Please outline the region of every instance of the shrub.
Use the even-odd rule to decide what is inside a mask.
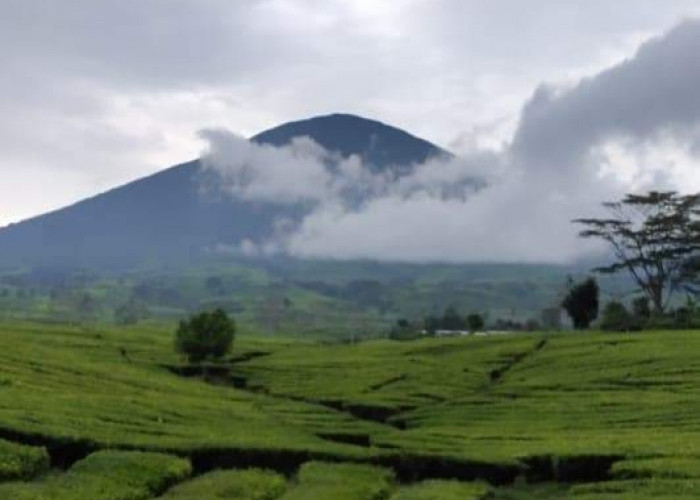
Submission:
[[[471,332],[476,332],[482,330],[484,327],[484,321],[483,317],[479,314],[471,314],[467,316],[466,321],[468,327]]]
[[[181,321],[175,335],[175,345],[176,351],[187,356],[189,363],[197,363],[209,359],[219,359],[229,352],[233,343],[235,332],[235,324],[222,309],[217,309],[212,312],[203,312],[190,318],[186,321]]]
[[[466,328],[466,324],[465,320],[458,312],[455,307],[448,307],[444,312],[440,326],[441,329],[456,331],[460,330],[464,330]]]
[[[0,440],[0,480],[28,479],[37,475],[48,469],[49,465],[49,457],[45,448],[28,446],[23,445]]]
[[[283,494],[286,488],[286,482],[284,477],[274,472],[257,469],[248,469],[246,470],[214,471],[203,475],[174,487],[163,496],[163,500],[272,500]]]
[[[600,324],[602,330],[611,331],[629,331],[632,325],[632,317],[626,307],[621,302],[613,301],[606,305],[602,315],[601,326]]]
[[[420,337],[420,334],[417,328],[413,325],[406,319],[399,319],[394,326],[390,329],[389,334],[389,338],[395,340],[412,340]]]
[[[334,464],[319,462],[309,462],[302,466],[299,473],[297,486],[290,490],[283,496],[282,500],[330,499],[337,500],[380,500],[388,497],[393,479],[393,473],[387,469],[359,464]]]
[[[99,451],[78,462],[67,473],[48,476],[45,479],[29,483],[8,483],[0,485],[0,498],[30,500],[144,500],[160,494],[170,485],[185,478],[191,473],[191,466],[187,460],[158,453],[111,451]]]
[[[392,500],[479,500],[487,497],[490,493],[491,488],[487,484],[479,482],[473,482],[473,483],[448,480],[429,480],[403,488],[395,495],[392,498]]]

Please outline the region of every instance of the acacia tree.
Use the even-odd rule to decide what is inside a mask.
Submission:
[[[602,273],[614,273],[626,269],[652,304],[655,311],[662,312],[674,292],[691,278],[687,270],[688,262],[695,261],[700,253],[700,194],[682,195],[672,191],[664,192],[652,191],[643,195],[628,194],[621,201],[602,204],[610,213],[610,218],[598,218],[578,219],[574,221],[587,227],[579,233],[581,237],[602,239],[609,244],[616,259],[615,263],[595,269]]]
[[[694,255],[685,261],[685,262],[681,271],[681,278],[683,289],[690,295],[697,297],[700,293],[700,255]]]

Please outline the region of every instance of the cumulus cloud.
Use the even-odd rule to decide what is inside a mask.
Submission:
[[[378,171],[365,164],[358,155],[343,156],[333,151],[328,151],[307,136],[295,137],[288,146],[279,147],[252,142],[223,129],[201,130],[200,135],[209,145],[202,155],[202,168],[216,172],[222,189],[238,199],[279,204],[339,205],[346,209],[360,209],[370,200],[388,196],[407,198],[422,193],[444,200],[455,198],[464,199],[468,193],[477,190],[489,174],[483,162],[467,161],[456,157],[432,159],[417,165],[403,165]]]
[[[666,131],[678,135],[697,127],[700,112],[700,21],[687,21],[660,38],[650,41],[643,45],[634,57],[591,78],[585,78],[572,88],[564,90],[542,85],[525,107],[512,147],[515,154],[546,168],[555,164],[563,165],[590,152],[591,146],[617,137],[650,140]]]
[[[700,190],[700,182],[688,171],[697,171],[692,160],[697,151],[700,110],[700,22],[687,21],[664,36],[646,43],[632,58],[569,87],[541,86],[524,106],[513,140],[498,151],[473,151],[458,159],[433,161],[417,166],[405,176],[375,176],[356,158],[339,158],[303,138],[282,149],[253,145],[240,139],[223,141],[221,136],[207,135],[210,146],[206,162],[217,167],[232,183],[234,196],[279,202],[305,200],[313,202],[305,216],[275,241],[275,248],[303,257],[358,258],[415,261],[568,262],[596,250],[597,246],[579,241],[571,219],[596,214],[602,201],[613,199],[630,190],[673,187],[686,191]],[[349,204],[348,185],[363,195],[361,204]],[[481,189],[475,189],[474,177],[485,180]],[[648,163],[649,158],[665,159],[655,166]]]

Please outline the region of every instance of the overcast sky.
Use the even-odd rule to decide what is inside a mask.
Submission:
[[[524,158],[541,154],[543,137],[567,150],[550,150],[551,155],[566,154],[599,140],[614,120],[575,130],[575,136],[556,133],[572,118],[587,124],[586,103],[607,91],[580,87],[582,78],[595,76],[633,56],[644,41],[663,36],[682,21],[700,16],[697,0],[575,0],[235,0],[1,0],[0,5],[0,225],[26,218],[199,155],[206,145],[196,132],[209,128],[225,128],[247,136],[286,121],[337,111],[359,114],[393,124],[457,152],[469,154],[476,148],[499,149],[505,141]],[[602,142],[608,157],[623,163],[638,159],[641,150],[651,158],[676,158],[675,177],[693,184],[698,178],[679,143],[688,133],[687,127],[650,152],[646,141]],[[580,88],[570,99],[557,99],[551,89]],[[644,127],[646,117],[635,117],[634,126]],[[664,71],[670,77],[676,69],[671,61]],[[517,128],[524,108],[527,123]],[[644,72],[630,73],[636,82]],[[682,114],[684,102],[672,108]]]

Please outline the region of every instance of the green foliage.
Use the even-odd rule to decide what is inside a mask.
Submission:
[[[335,454],[339,457],[366,454],[365,450],[321,439],[315,433],[339,432],[368,434],[381,427],[316,404],[291,401],[222,386],[215,386],[173,374],[165,366],[177,364],[168,329],[141,326],[131,329],[116,328],[93,331],[77,327],[42,325],[2,325],[0,329],[4,344],[0,354],[0,386],[0,428],[23,433],[50,436],[68,443],[79,440],[101,447],[115,446],[155,450],[174,449],[186,451],[211,448],[272,450],[282,452],[293,450]],[[249,342],[238,349],[241,354],[286,348],[287,342]],[[122,349],[129,353],[130,362],[121,355]]]
[[[190,363],[197,363],[207,359],[219,359],[229,352],[233,343],[235,332],[235,324],[222,309],[217,309],[211,312],[203,312],[193,316],[185,321],[181,321],[175,335],[175,345],[176,351],[187,356]]]
[[[145,500],[162,492],[168,486],[189,476],[191,469],[189,462],[180,458],[154,453],[107,451],[100,451],[75,464],[67,473],[50,475],[35,482],[25,483],[7,483],[0,485],[0,498],[19,500]]]
[[[632,314],[639,322],[643,324],[649,320],[651,316],[651,310],[649,306],[648,298],[644,297],[637,297],[632,302]]]
[[[49,457],[45,448],[28,446],[0,440],[0,480],[25,479],[31,478],[47,470],[49,466]]]
[[[572,286],[562,303],[562,307],[566,310],[576,329],[587,329],[596,318],[598,314],[599,302],[599,288],[597,283],[592,277],[582,282]]]
[[[483,329],[485,323],[483,317],[479,314],[473,313],[466,316],[466,323],[468,328],[470,332],[475,332],[479,331]]]
[[[149,317],[149,312],[145,303],[133,297],[131,297],[127,302],[117,307],[114,312],[115,320],[117,324],[124,325],[133,325]]]
[[[478,482],[471,483],[455,481],[435,480],[429,480],[400,489],[399,492],[392,496],[390,500],[481,500],[489,497],[491,493],[491,487],[484,483]]]
[[[286,482],[284,477],[274,472],[257,469],[245,469],[247,470],[214,471],[178,485],[171,489],[163,496],[163,500],[274,500],[283,494],[286,489]]]
[[[454,306],[448,306],[441,317],[433,316],[428,316],[424,318],[424,330],[430,335],[434,335],[438,330],[461,331],[468,330],[474,332],[483,329],[484,325],[484,318],[479,314],[474,313],[465,317],[460,314]]]
[[[417,327],[405,319],[399,319],[394,326],[390,329],[389,334],[389,338],[395,340],[412,340],[420,337],[421,333]]]
[[[590,484],[576,485],[571,490],[570,496],[571,500],[690,500],[697,499],[700,491],[700,481],[694,480],[680,480],[651,478],[647,479],[612,481]]]
[[[632,459],[625,460],[614,464],[611,471],[613,476],[620,479],[639,478],[647,478],[651,477],[685,479],[693,478],[700,479],[700,457],[663,457]]]
[[[487,470],[514,470],[516,474],[533,467],[533,457],[549,457],[564,470],[568,460],[624,457],[613,469],[616,481],[558,486],[547,497],[517,486],[493,491],[493,499],[607,499],[668,498],[684,498],[682,492],[698,485],[692,474],[700,447],[697,431],[700,412],[700,335],[695,331],[647,331],[638,333],[524,334],[419,339],[412,342],[370,341],[348,345],[241,336],[237,341],[237,361],[228,367],[239,385],[244,380],[247,390],[226,386],[228,372],[222,372],[215,384],[174,374],[179,367],[166,328],[90,328],[43,325],[2,325],[3,348],[0,352],[0,428],[15,435],[40,435],[68,446],[78,440],[100,448],[165,450],[204,457],[212,464],[270,458],[287,470],[301,455],[340,463],[321,465],[321,472],[303,474],[285,495],[294,498],[354,498],[374,495],[409,494],[389,480],[374,481],[372,473],[333,467],[350,466],[374,470],[368,463],[402,466],[402,474],[425,463],[445,464],[471,474],[475,463]],[[0,488],[0,499],[105,500],[88,487],[111,493],[121,458],[85,476],[79,467],[28,483],[13,483]],[[195,493],[197,483],[202,497],[224,487],[233,471],[183,484],[183,494]],[[130,362],[121,357],[120,347],[129,352]],[[662,482],[669,490],[661,495]]]
[[[685,282],[695,280],[697,267],[693,265],[688,268],[688,262],[695,262],[700,252],[700,193],[681,195],[672,191],[664,192],[652,191],[642,195],[628,194],[621,201],[604,203],[611,217],[596,219],[579,219],[575,221],[586,226],[579,236],[601,239],[610,246],[616,260],[612,264],[596,269],[603,273],[614,273],[621,270],[628,271],[641,290],[651,302],[656,312],[662,312],[669,297]]]
[[[296,485],[280,498],[284,500],[303,500],[322,499],[345,500],[382,500],[387,498],[392,487],[393,475],[389,470],[381,468],[358,464],[335,464],[320,462],[310,462],[303,465],[299,472]]]
[[[466,321],[453,306],[449,306],[445,311],[442,317],[441,323],[439,326],[440,329],[451,330],[464,330],[466,327]]]
[[[621,332],[630,330],[633,324],[633,318],[625,306],[625,305],[617,301],[610,301],[603,310],[600,326],[602,330],[609,331],[614,331]]]

